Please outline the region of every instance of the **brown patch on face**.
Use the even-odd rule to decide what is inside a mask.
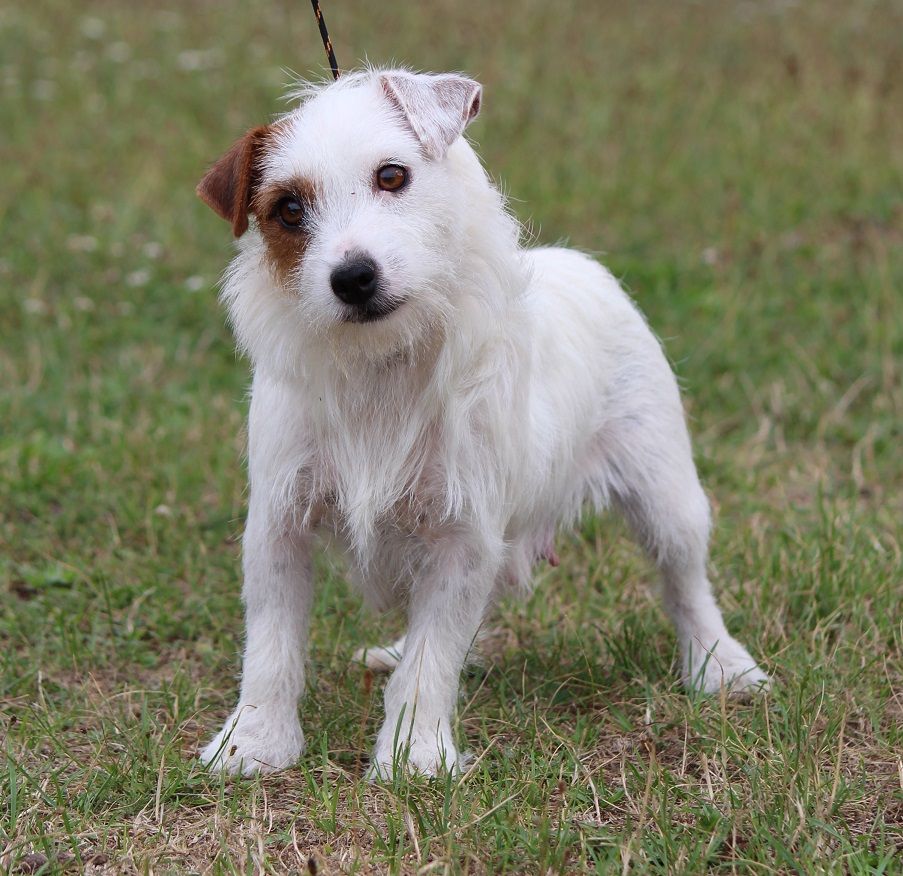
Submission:
[[[293,198],[301,204],[308,215],[313,211],[317,196],[317,189],[309,179],[296,178],[283,184],[270,185],[260,189],[253,198],[250,209],[257,219],[259,228],[266,245],[268,259],[276,276],[283,282],[298,267],[305,253],[310,237],[307,225],[303,223],[298,227],[287,227],[280,221],[278,205],[286,198]]]

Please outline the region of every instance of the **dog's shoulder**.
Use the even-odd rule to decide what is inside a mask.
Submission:
[[[598,303],[605,303],[608,307],[629,304],[629,299],[616,279],[607,268],[591,255],[575,249],[557,246],[531,248],[524,251],[534,294],[541,299],[562,297],[575,302],[588,296]]]

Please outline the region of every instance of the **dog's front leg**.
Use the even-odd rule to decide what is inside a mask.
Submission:
[[[409,605],[409,623],[402,657],[385,689],[385,720],[378,735],[370,773],[385,778],[406,767],[416,772],[434,776],[442,768],[454,770],[461,764],[452,733],[453,712],[457,698],[460,674],[489,602],[501,557],[501,547],[487,544],[485,539],[473,540],[456,538],[432,547],[413,584]]]
[[[244,584],[243,589],[246,617],[246,641],[239,703],[220,731],[200,755],[204,763],[233,774],[267,773],[290,766],[303,752],[304,738],[298,716],[298,701],[304,686],[304,666],[309,616],[312,598],[312,574],[309,536],[285,534],[272,525],[266,510],[254,507],[253,500],[243,541]]]

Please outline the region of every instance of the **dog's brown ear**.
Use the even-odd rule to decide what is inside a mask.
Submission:
[[[444,157],[448,149],[480,111],[482,88],[479,83],[469,78],[453,74],[413,74],[406,71],[389,71],[379,74],[379,81],[388,99],[402,114],[429,157],[438,159]]]
[[[239,237],[247,230],[250,205],[258,179],[260,151],[272,131],[269,126],[261,126],[250,130],[239,140],[210,169],[197,186],[196,191],[199,197],[220,216],[231,223],[234,236]]]

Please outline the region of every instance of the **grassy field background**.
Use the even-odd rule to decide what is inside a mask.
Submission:
[[[244,510],[243,431],[248,365],[236,358],[214,288],[230,254],[229,230],[192,193],[203,169],[243,131],[279,112],[287,71],[322,71],[321,50],[307,3],[37,1],[0,8],[0,726],[6,758],[0,771],[0,871],[100,872],[609,873],[903,873],[903,463],[903,3],[894,2],[523,2],[324,3],[340,63],[402,61],[424,69],[464,69],[485,83],[484,112],[471,131],[488,166],[540,241],[566,240],[598,254],[624,280],[664,341],[684,387],[701,469],[718,515],[711,566],[729,626],[775,677],[774,692],[751,703],[687,698],[675,681],[676,643],[656,601],[654,576],[613,520],[591,520],[558,543],[562,559],[529,602],[506,604],[490,626],[484,662],[465,679],[457,733],[478,760],[463,778],[372,786],[361,781],[381,713],[381,681],[348,661],[354,648],[398,632],[401,618],[368,616],[332,561],[323,559],[303,722],[309,748],[297,768],[267,780],[225,781],[201,771],[194,755],[234,703],[241,639],[239,544]]]

